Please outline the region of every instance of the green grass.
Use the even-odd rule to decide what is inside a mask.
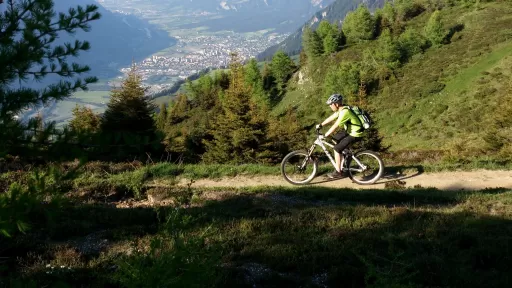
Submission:
[[[498,65],[500,61],[504,60],[508,56],[512,55],[512,42],[506,42],[506,43],[499,45],[489,54],[484,57],[479,61],[473,65],[465,69],[460,71],[455,77],[446,83],[446,86],[442,93],[443,94],[452,95],[457,94],[462,91],[468,88],[468,86],[475,82],[476,78],[482,76],[482,72],[488,71]]]
[[[148,191],[156,187],[166,187],[181,181],[186,181],[204,179],[218,180],[231,177],[255,177],[270,176],[281,177],[280,167],[276,165],[259,165],[255,164],[239,165],[196,165],[192,164],[184,165],[169,163],[158,163],[144,166],[140,163],[117,163],[91,162],[79,169],[74,178],[60,183],[62,192],[70,191],[74,194],[86,195],[92,199],[119,199],[123,197],[134,197],[138,199],[143,199]],[[442,156],[430,154],[422,155],[412,151],[410,155],[393,155],[393,158],[383,158],[386,164],[385,175],[406,175],[420,173],[455,171],[496,170],[512,170],[512,162],[501,162],[491,158],[478,158],[463,160],[435,160]],[[14,181],[22,184],[27,183],[31,174],[27,172],[8,172],[0,176],[0,192],[8,187]],[[332,171],[332,166],[326,162],[321,162],[316,176],[321,178],[327,173]],[[428,157],[432,158],[422,162],[417,159]],[[72,163],[64,166],[74,167]],[[69,167],[61,171],[69,171]],[[286,184],[283,178],[281,183]],[[223,186],[221,182],[217,186]]]
[[[422,54],[416,55],[395,72],[396,78],[383,79],[369,97],[370,106],[375,110],[373,115],[386,145],[390,145],[391,151],[410,150],[452,150],[460,143],[475,155],[483,155],[488,152],[481,133],[486,133],[493,124],[493,111],[502,103],[508,88],[504,85],[511,81],[510,58],[512,47],[512,8],[509,3],[497,2],[479,3],[479,8],[471,7],[445,7],[440,11],[446,32],[458,24],[464,25],[462,30],[454,33],[449,43],[437,48],[431,47]],[[295,105],[309,117],[316,117],[312,111],[328,111],[327,108],[316,107],[320,101],[311,101],[310,97],[324,97],[310,87],[311,83],[297,85],[295,79],[289,83],[292,87],[272,113],[279,114],[289,105]],[[336,55],[325,60],[324,65],[313,76],[318,78],[313,86],[322,87],[323,75],[329,66],[342,61],[359,61],[363,50],[376,44],[372,42],[346,47]],[[406,24],[421,33],[430,15],[427,11]]]
[[[401,69],[399,80],[380,91],[373,104],[386,144],[391,144],[393,150],[408,149],[450,149],[454,139],[464,141],[466,146],[476,150],[484,148],[484,144],[481,139],[481,131],[486,127],[486,121],[492,121],[492,108],[500,98],[503,87],[497,86],[493,83],[479,84],[482,74],[502,65],[511,53],[512,42],[507,37],[503,37],[504,31],[512,31],[512,21],[508,15],[512,8],[507,5],[489,3],[479,10],[466,10],[459,8],[443,9],[443,18],[447,28],[458,23],[464,24],[465,28],[453,36],[452,42],[440,48],[430,48],[425,54],[415,57]],[[510,77],[504,74],[501,83],[506,83]],[[443,88],[436,88],[443,84],[447,85]]]
[[[102,98],[105,96],[109,96],[110,95],[110,91],[79,91],[74,93],[71,97],[78,98],[84,101],[87,101],[99,103],[106,101]]]
[[[152,287],[171,284],[172,279],[181,287],[196,285],[215,287],[287,286],[330,287],[423,287],[427,286],[506,287],[510,280],[509,265],[512,255],[509,245],[512,234],[512,191],[504,189],[490,189],[472,192],[464,191],[445,192],[434,189],[363,190],[319,188],[315,187],[295,188],[256,187],[248,189],[186,189],[191,207],[176,210],[173,206],[154,209],[148,206],[116,208],[108,198],[87,204],[81,201],[63,205],[55,214],[51,226],[38,227],[13,241],[0,238],[4,262],[10,268],[0,273],[0,287],[7,286],[8,279],[17,279],[18,283],[36,281],[39,286],[54,285],[59,281],[84,287]],[[181,192],[171,187],[169,192],[172,196]],[[93,249],[87,249],[79,243],[89,243]]]
[[[279,175],[278,167],[255,165],[181,165],[166,163],[145,166],[141,162],[121,163],[90,162],[66,179],[50,172],[36,191],[52,191],[55,200],[25,209],[32,228],[25,234],[15,234],[13,238],[0,238],[0,287],[8,287],[8,280],[23,286],[33,280],[38,286],[56,285],[58,281],[72,286],[99,287],[154,287],[160,285],[223,287],[279,286],[316,285],[318,279],[328,287],[350,286],[355,287],[418,287],[448,285],[506,287],[509,281],[508,264],[512,258],[508,244],[512,236],[512,189],[496,188],[477,191],[444,191],[433,188],[350,189],[315,187],[278,187],[264,186],[245,188],[185,187],[172,185],[177,176],[192,179],[242,175]],[[10,184],[15,182],[25,186],[35,175],[33,167],[25,171],[13,171],[0,175],[0,205],[14,205],[5,194]],[[395,157],[403,162],[407,158],[412,164],[420,154],[411,152],[408,159],[404,154]],[[155,181],[168,183],[168,187],[150,188],[145,185]],[[160,203],[166,205],[159,208],[146,200],[150,195]],[[394,171],[415,168],[410,166],[389,166]],[[76,164],[68,163],[63,166],[68,170]],[[327,167],[321,167],[321,173],[328,172]],[[481,159],[480,165],[490,165]]]

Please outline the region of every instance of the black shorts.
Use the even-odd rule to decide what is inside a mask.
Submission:
[[[356,137],[349,135],[345,130],[341,130],[336,133],[332,135],[332,137],[335,141],[338,144],[334,145],[334,150],[339,153],[341,154],[344,149],[345,149],[351,144],[361,139],[360,137]]]

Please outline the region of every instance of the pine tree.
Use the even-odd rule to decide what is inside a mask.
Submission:
[[[101,126],[101,131],[106,135],[114,137],[124,137],[122,144],[132,144],[142,146],[142,144],[147,144],[152,141],[155,141],[156,131],[155,122],[152,115],[156,107],[152,100],[145,95],[146,90],[143,86],[139,75],[136,73],[134,64],[126,78],[123,82],[120,88],[111,90],[111,97],[103,116]],[[127,143],[128,139],[130,143]]]
[[[319,25],[316,31],[319,37],[322,44],[322,48],[323,54],[328,55],[341,50],[341,48],[344,44],[345,39],[342,30],[338,30],[338,28],[335,24],[331,24],[326,20],[322,20]]]
[[[329,55],[340,50],[341,43],[340,38],[339,40],[340,35],[336,30],[332,29],[327,32],[327,33],[323,41],[324,53],[327,55]]]
[[[306,54],[309,61],[313,61],[317,59],[323,54],[323,44],[322,40],[316,31],[313,31],[311,28],[307,27],[306,28],[303,34],[303,48]]]
[[[182,122],[187,116],[191,108],[190,103],[186,94],[181,94],[181,93],[176,96],[176,101],[172,108],[169,112],[168,115],[168,123],[172,125],[172,124],[176,124]]]
[[[221,89],[226,90],[229,86],[229,75],[225,72],[221,70],[222,71],[216,71],[214,74],[214,81],[215,85],[219,86]]]
[[[101,119],[98,114],[94,113],[91,108],[85,107],[81,107],[77,104],[72,110],[73,118],[69,121],[68,125],[71,130],[78,133],[95,133],[99,132],[100,127]]]
[[[437,11],[433,12],[427,23],[425,27],[425,34],[427,38],[430,42],[432,46],[436,47],[441,46],[443,42],[446,35],[446,32],[443,26],[441,19],[440,10],[435,10]]]
[[[258,67],[258,64],[255,58],[251,58],[245,70],[245,79],[246,83],[254,87],[261,85],[262,81],[262,78],[261,73]]]
[[[387,1],[386,2],[381,11],[382,11],[381,26],[381,31],[387,28],[394,32],[394,27],[396,19],[396,13],[395,9],[391,3]]]
[[[275,79],[277,86],[278,91],[281,93],[283,92],[287,81],[295,69],[295,65],[288,55],[284,51],[280,50],[274,54],[272,59],[271,66],[271,72]]]
[[[347,42],[346,36],[341,28],[338,30],[339,36],[338,36],[340,51],[342,47],[346,45],[346,40]]]
[[[261,139],[263,134],[258,124],[254,122],[252,117],[257,106],[251,100],[250,91],[244,81],[245,77],[243,67],[236,53],[232,53],[230,67],[230,85],[222,102],[222,113],[217,116],[212,126],[214,130],[211,133],[214,139],[204,141],[207,150],[203,157],[204,162],[217,163],[229,163],[227,162],[242,163],[255,160],[256,155],[256,151],[258,144]]]
[[[268,106],[271,104],[269,94],[264,90],[263,83],[263,78],[255,58],[252,58],[249,62],[245,70],[245,81],[248,86],[251,90],[252,98],[259,106]]]
[[[41,112],[38,112],[38,113],[34,120],[35,120],[35,125],[33,126],[34,130],[34,141],[42,143],[48,138],[44,137],[44,129],[45,127],[44,118]]]
[[[359,88],[360,80],[360,68],[358,63],[352,62],[348,62],[344,61],[337,66],[330,67],[325,77],[324,84],[324,95],[330,95],[334,93],[340,93],[346,96],[349,101],[353,103]]]
[[[321,40],[324,40],[327,35],[333,28],[329,22],[327,20],[323,19],[324,20],[321,20],[316,31]]]
[[[263,68],[262,75],[263,84],[264,90],[269,91],[274,86],[274,82],[275,80],[271,72],[270,65],[269,67],[268,63],[265,63]]]
[[[187,93],[193,100],[194,106],[199,107],[203,110],[207,111],[211,109],[217,104],[219,86],[215,84],[214,79],[208,75],[204,75],[197,79],[196,85],[189,81],[187,88]]]
[[[399,36],[398,41],[401,52],[401,62],[405,62],[409,59],[414,55],[423,52],[428,45],[427,41],[424,36],[420,34],[415,30],[411,28],[408,28]]]
[[[156,118],[156,127],[161,131],[165,131],[166,125],[167,125],[168,115],[168,110],[165,104],[166,103],[161,103],[159,111]]]
[[[402,58],[401,51],[399,44],[392,38],[390,30],[387,27],[382,33],[378,40],[378,45],[374,52],[375,58],[378,61],[382,62],[386,66],[391,69],[396,69],[400,64],[400,59]]]
[[[74,44],[52,45],[62,31],[73,33],[80,29],[86,31],[90,29],[89,22],[100,19],[101,15],[97,12],[98,8],[96,5],[88,5],[84,8],[80,6],[70,9],[67,13],[63,13],[59,19],[54,19],[53,0],[32,0],[20,1],[8,0],[5,4],[6,9],[0,16],[0,87],[0,143],[0,153],[8,151],[10,146],[22,136],[21,130],[26,129],[15,117],[26,108],[31,108],[54,101],[62,100],[78,89],[87,90],[87,84],[97,82],[97,77],[87,77],[83,79],[75,79],[74,83],[68,80],[52,84],[41,90],[29,88],[14,88],[13,84],[41,80],[50,75],[72,78],[77,75],[91,71],[89,67],[67,62],[67,57],[78,55],[80,51],[87,51],[90,47],[89,42],[76,40]]]
[[[342,26],[343,31],[346,36],[348,41],[354,43],[370,40],[374,39],[375,33],[375,22],[371,14],[366,5],[362,4],[361,3],[355,11],[347,13]]]
[[[269,117],[269,126],[267,130],[267,142],[261,147],[265,149],[260,154],[260,158],[264,158],[268,163],[277,163],[281,161],[284,156],[293,150],[301,149],[304,147],[307,136],[306,131],[302,126],[295,110],[291,106],[281,118]]]
[[[80,155],[90,157],[92,156],[89,150],[86,155],[83,155],[84,151],[83,151],[77,147],[70,146],[66,144],[72,141],[81,145],[92,145],[96,144],[97,137],[100,136],[100,130],[101,118],[98,114],[94,113],[92,109],[84,106],[80,106],[77,104],[72,110],[73,117],[64,128],[63,138],[56,140],[53,148],[59,155],[64,156],[59,150],[63,149],[58,147],[65,147],[67,155],[75,157]]]

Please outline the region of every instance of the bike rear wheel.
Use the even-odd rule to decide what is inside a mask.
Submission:
[[[367,150],[365,151],[360,151],[353,156],[364,166],[359,165],[359,164],[356,160],[351,158],[349,162],[348,173],[351,180],[359,184],[363,185],[372,184],[382,177],[384,170],[384,164],[382,159],[376,153],[372,151]]]
[[[281,173],[285,180],[290,183],[296,185],[303,185],[309,183],[315,177],[318,170],[318,163],[311,157],[309,157],[306,151],[299,150],[291,152],[284,157],[281,163]]]

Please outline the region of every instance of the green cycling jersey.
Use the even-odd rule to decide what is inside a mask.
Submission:
[[[348,134],[354,137],[362,137],[364,133],[360,131],[361,127],[360,121],[356,114],[350,110],[348,106],[343,106],[336,112],[334,113],[338,113],[336,124],[338,127],[342,127],[342,124]]]

